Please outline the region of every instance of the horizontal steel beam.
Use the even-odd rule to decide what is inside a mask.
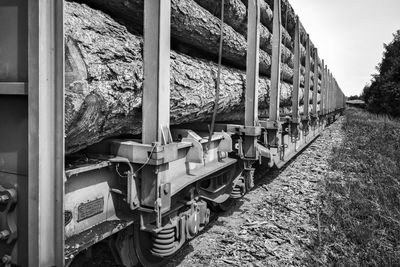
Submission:
[[[0,82],[0,95],[27,95],[28,93],[28,83],[22,82]]]

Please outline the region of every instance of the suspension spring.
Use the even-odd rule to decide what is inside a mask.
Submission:
[[[176,250],[175,246],[176,246],[175,242],[176,238],[175,239],[176,233],[176,227],[171,225],[171,226],[165,228],[155,235],[153,235],[153,239],[152,240],[153,242],[151,250],[152,253],[158,256],[165,257],[169,256]]]
[[[242,197],[243,195],[243,186],[236,184],[233,188],[231,193],[230,196],[232,198],[237,199]]]

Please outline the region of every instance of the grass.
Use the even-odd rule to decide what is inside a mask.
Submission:
[[[321,244],[319,244],[319,253],[327,265],[340,266],[400,266],[400,122],[385,116],[377,116],[362,110],[350,109],[346,112],[346,122],[342,125],[345,136],[344,142],[338,147],[334,148],[330,162],[332,173],[326,180],[321,198],[323,205],[320,217],[321,225]]]

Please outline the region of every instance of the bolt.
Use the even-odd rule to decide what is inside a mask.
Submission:
[[[165,184],[164,187],[164,194],[167,195],[169,194],[170,190],[170,185],[169,184]]]
[[[11,233],[7,230],[2,230],[0,233],[0,240],[2,240],[7,239],[10,234]]]
[[[6,264],[11,262],[11,256],[9,255],[4,255],[2,258],[2,263]]]
[[[6,204],[9,200],[10,199],[8,195],[4,194],[5,195],[1,195],[0,198],[0,204]]]

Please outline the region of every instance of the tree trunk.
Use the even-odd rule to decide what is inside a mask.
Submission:
[[[247,39],[247,1],[235,0],[226,0],[224,10],[224,22],[230,26],[244,37]],[[283,44],[286,40],[290,43],[289,48],[282,44],[282,61],[284,64],[283,68],[289,68],[293,69],[294,65],[294,56],[291,50],[293,47],[293,43],[285,28],[283,28]],[[261,23],[260,26],[260,48],[271,56],[272,53],[272,35],[269,29]],[[195,0],[199,5],[209,11],[213,15],[219,19],[221,15],[221,0]],[[302,66],[301,64],[302,83],[303,83],[305,71],[305,66],[306,50],[301,43],[301,58]],[[269,8],[268,4],[262,0],[260,10],[265,14],[272,14],[272,12]],[[272,16],[267,20],[267,15],[264,15],[264,22],[268,24],[272,29]],[[313,67],[311,73],[311,77],[313,77]],[[311,61],[312,65],[314,64],[312,56]]]
[[[199,5],[193,0],[171,0],[171,37],[181,43],[185,44],[203,52],[207,58],[217,58],[219,51],[220,27],[220,19],[216,17]],[[126,26],[131,31],[141,34],[143,31],[143,0],[75,0],[87,4],[110,15],[119,22]],[[224,38],[222,55],[224,64],[228,65],[241,69],[245,69],[246,65],[247,43],[245,37],[233,29],[232,27],[225,23],[224,28]],[[260,50],[260,74],[270,77],[271,56],[265,51]],[[282,74],[283,80],[290,83],[293,78],[293,69],[288,66],[284,63],[282,69]]]
[[[226,0],[224,10],[224,21],[236,31],[242,35],[247,39],[247,9],[244,3],[240,0]],[[262,24],[260,26],[260,48],[266,52],[271,56],[272,50],[272,35],[268,28]],[[198,4],[207,10],[216,17],[220,18],[221,14],[221,1],[209,0],[195,0]],[[282,45],[282,62],[287,64],[291,68],[293,68],[293,55],[291,51],[286,46]]]
[[[103,13],[81,4],[66,2],[65,23],[66,49],[66,150],[67,154],[80,150],[105,138],[126,134],[139,134],[141,130],[141,124],[142,116],[141,111],[143,79],[142,38],[127,31],[125,27],[119,24]],[[171,115],[171,124],[179,124],[191,122],[202,122],[210,120],[214,104],[217,72],[217,65],[211,61],[197,59],[177,52],[171,51],[171,97],[170,101]],[[234,68],[222,66],[220,98],[218,105],[218,121],[242,120],[244,115],[244,108],[245,72]],[[268,108],[270,81],[265,77],[261,77],[259,81],[259,100],[260,114],[268,114]],[[291,102],[291,85],[283,83],[281,89],[281,98],[282,112]]]

